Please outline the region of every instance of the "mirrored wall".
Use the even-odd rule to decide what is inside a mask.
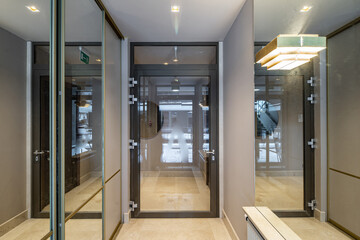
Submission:
[[[61,43],[49,38],[51,31],[56,31],[55,27],[50,25],[52,16],[51,1],[34,1],[30,3],[8,1],[5,8],[0,9],[0,110],[1,114],[0,161],[0,239],[54,239],[65,237],[65,239],[110,239],[116,232],[120,225],[121,219],[120,183],[121,179],[121,94],[120,90],[121,78],[121,35],[113,24],[108,24],[104,7],[99,1],[87,0],[74,1],[66,0],[63,5],[64,17],[64,56],[57,62],[63,64],[63,78],[58,78],[63,87],[63,93],[54,97],[53,87],[56,83],[51,72],[53,61],[51,57],[52,45]],[[63,114],[60,124],[64,131],[51,131],[55,123],[54,114],[58,115]],[[63,112],[53,101],[55,97],[63,104]],[[64,156],[51,155],[56,146]],[[53,136],[59,141],[63,140],[64,145],[56,145]],[[54,173],[63,167],[62,177]],[[56,228],[56,224],[62,222],[62,228]]]

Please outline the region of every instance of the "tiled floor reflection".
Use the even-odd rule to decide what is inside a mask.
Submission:
[[[65,194],[65,212],[72,212],[93,195],[102,185],[102,181],[101,177],[92,177],[79,185]],[[102,194],[97,194],[92,200],[81,209],[81,212],[102,212]],[[49,206],[46,206],[43,211],[49,212]]]
[[[320,240],[349,240],[353,239],[335,227],[328,223],[321,222],[313,218],[281,218],[302,240],[315,240],[313,239]]]
[[[273,210],[303,210],[303,176],[256,176],[256,199],[255,206],[265,206]]]
[[[146,171],[141,173],[141,186],[140,199],[141,203],[140,206],[142,211],[210,211],[210,191],[200,171],[182,171],[150,172]]]
[[[132,219],[129,224],[124,224],[116,240],[231,240],[231,239],[222,220],[214,218],[212,219]]]
[[[102,219],[70,219],[66,224],[66,239],[77,240],[100,240],[102,237]],[[50,228],[48,219],[29,219],[24,222],[17,227],[1,237],[0,238],[2,240],[38,240],[45,236],[49,232],[49,228]]]

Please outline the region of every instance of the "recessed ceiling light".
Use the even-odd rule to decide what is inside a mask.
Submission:
[[[26,6],[26,9],[27,7],[30,11],[35,12],[41,12],[34,6]]]
[[[101,62],[101,59],[97,58],[96,60],[97,62]]]
[[[176,57],[175,59],[174,57],[173,62],[178,62],[179,61]]]
[[[165,62],[164,65],[168,65],[168,62]]]
[[[307,12],[313,7],[309,6],[305,6],[299,11],[302,12]]]
[[[171,12],[177,13],[180,12],[180,7],[176,5],[172,6],[171,7]]]

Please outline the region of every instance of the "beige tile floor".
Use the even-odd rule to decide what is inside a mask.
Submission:
[[[353,239],[332,225],[328,223],[319,221],[313,218],[281,218],[302,240],[349,240]]]
[[[255,206],[266,206],[272,210],[303,210],[303,176],[256,176],[256,191]]]
[[[72,212],[76,209],[88,199],[101,187],[102,183],[101,177],[91,177],[80,185],[71,190],[65,194],[65,212]],[[102,212],[102,192],[96,195],[93,199],[80,210],[82,212]],[[48,213],[49,209],[49,205],[42,210]]]
[[[184,174],[164,172],[143,173],[141,178],[140,199],[141,211],[210,211],[210,190],[200,172],[189,171],[191,172]]]
[[[65,234],[66,239],[75,240],[82,240],[80,239],[89,240],[97,240],[101,239],[102,235],[102,219],[71,219],[66,223]],[[48,219],[29,219],[22,223],[17,227],[1,237],[0,236],[0,240],[38,240],[45,236],[49,232],[49,228],[50,224]]]
[[[119,234],[115,240],[231,240],[229,233],[227,231],[222,219],[215,218],[211,219],[132,219],[129,224],[124,224]]]

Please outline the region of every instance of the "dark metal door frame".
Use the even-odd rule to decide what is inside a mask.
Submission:
[[[131,128],[130,126],[130,138],[135,140],[138,144],[130,153],[130,167],[131,171],[130,178],[130,199],[139,205],[132,214],[132,217],[139,218],[207,218],[219,216],[219,155],[217,150],[215,156],[215,161],[210,161],[210,211],[152,212],[141,212],[140,197],[140,165],[139,161],[140,147],[140,121],[138,111],[138,101],[130,107]],[[211,130],[210,141],[210,149],[218,150],[219,143],[218,138],[219,131],[218,126],[218,85],[218,65],[166,65],[134,65],[134,46],[211,46],[218,46],[218,43],[131,43],[131,76],[139,82],[140,76],[203,76],[210,77],[210,126]],[[130,89],[130,93],[139,99],[139,84]]]

